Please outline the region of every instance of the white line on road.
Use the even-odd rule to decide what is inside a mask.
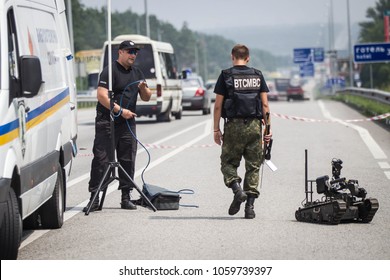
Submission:
[[[390,169],[390,164],[387,162],[378,162],[379,166],[383,169]]]
[[[207,120],[202,122],[162,139],[154,144],[157,144],[177,136],[193,129],[201,125],[205,125],[204,132],[200,135],[184,145],[179,147],[167,154],[161,157],[154,161],[148,166],[148,170],[149,170],[159,165],[170,158],[181,152],[192,145],[206,137],[210,135],[211,132],[212,122],[211,120]],[[24,240],[23,240],[21,244],[20,249],[26,246],[39,238],[51,230],[35,230],[35,231]],[[81,212],[84,206],[88,203],[89,199],[82,202],[64,213],[64,222],[68,220],[77,214]],[[68,187],[72,186],[88,178],[89,178],[89,173],[83,175],[76,178],[69,182]],[[107,189],[106,196],[117,189],[117,185],[111,184]],[[141,174],[143,169],[135,171],[135,179]],[[140,151],[138,149],[138,154]]]
[[[349,123],[347,123],[339,119],[333,117],[330,113],[325,107],[324,103],[320,100],[319,99],[318,103],[322,111],[323,115],[327,118],[340,123],[348,127],[350,127],[356,130],[359,134],[363,141],[366,145],[372,154],[374,158],[375,159],[379,160],[380,159],[387,159],[386,155],[377,143],[366,129],[356,125]]]
[[[211,124],[210,120],[206,120],[204,121],[177,132],[159,140],[159,141],[153,143],[151,146],[155,145],[159,145],[159,144],[169,140],[194,129],[200,126],[207,124],[206,128],[211,125]],[[89,178],[90,174],[89,172],[76,178],[72,180],[67,183],[67,188],[69,188]],[[143,152],[145,152],[145,149],[141,148],[137,150],[137,155]],[[211,127],[208,132],[210,133]],[[146,148],[149,149],[151,148]]]

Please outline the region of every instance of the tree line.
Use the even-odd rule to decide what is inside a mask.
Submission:
[[[182,28],[178,30],[171,24],[167,22],[161,21],[154,15],[149,15],[150,31],[150,35],[151,39],[163,41],[171,43],[175,51],[179,69],[190,68],[195,72],[199,73],[205,80],[210,79],[215,79],[219,74],[222,69],[232,66],[229,57],[231,49],[235,42],[216,35],[208,35],[201,33],[192,31],[184,21]],[[97,49],[102,48],[103,44],[107,39],[107,33],[106,18],[107,12],[105,6],[100,9],[86,7],[78,0],[72,0],[72,9],[74,44],[75,52],[82,50]],[[112,13],[111,20],[112,21],[111,28],[112,38],[122,34],[146,34],[146,21],[145,14],[140,15],[129,10],[121,12],[116,11]],[[279,67],[291,64],[289,57],[279,57],[263,50],[253,49],[251,52],[251,65],[264,71],[274,71]]]
[[[150,29],[150,35],[151,39],[164,41],[172,44],[175,50],[179,69],[184,68],[189,68],[198,73],[206,79],[217,77],[222,69],[231,67],[229,56],[231,49],[235,42],[218,35],[208,35],[198,32],[192,31],[185,22],[179,31],[172,24],[160,20],[154,15],[149,15]],[[85,7],[79,0],[72,0],[72,8],[74,43],[75,51],[102,48],[104,42],[107,38],[107,31],[106,20],[107,12],[105,7],[98,9]],[[368,8],[366,14],[368,21],[360,23],[359,43],[378,42],[384,42],[384,11],[390,11],[390,0],[378,0],[375,7]],[[121,12],[116,11],[112,13],[112,37],[124,34],[146,34],[146,25],[145,14],[140,15],[129,10]],[[390,90],[390,65],[386,63],[376,63],[371,65],[365,64],[360,65],[360,76],[363,87],[370,87],[372,77],[375,88],[386,89]],[[264,71],[275,71],[278,67],[292,66],[291,57],[276,56],[266,51],[255,49],[251,49],[251,65]]]
[[[370,19],[369,21],[360,23],[361,30],[360,31],[359,41],[362,43],[367,43],[384,42],[384,17],[386,11],[390,12],[390,0],[377,0],[375,7],[371,7],[367,9],[366,13],[366,17]],[[371,64],[361,64],[361,74],[362,86],[367,88],[371,87],[371,76],[374,89],[375,88],[390,91],[390,67],[389,63],[375,63]],[[373,71],[371,73],[370,67]]]

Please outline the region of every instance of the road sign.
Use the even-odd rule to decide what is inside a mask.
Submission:
[[[370,43],[368,44],[364,44],[354,45],[354,61],[357,63],[364,63],[385,62],[390,61],[390,43]]]
[[[314,63],[310,62],[302,64],[299,65],[299,72],[301,77],[310,77],[314,76]]]
[[[313,49],[314,57],[314,62],[323,62],[324,60],[324,48],[315,48]]]
[[[324,60],[324,49],[322,48],[301,48],[297,49],[297,48],[293,50],[294,52],[294,63],[298,63],[317,62],[323,62]]]
[[[300,49],[294,49],[294,63],[307,63],[305,62],[311,61],[311,48],[302,48]]]

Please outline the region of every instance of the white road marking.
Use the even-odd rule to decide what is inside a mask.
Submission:
[[[211,120],[207,120],[187,128],[165,138],[158,141],[154,144],[158,144],[182,134],[202,125],[205,125],[204,132],[200,135],[184,145],[179,147],[167,154],[150,163],[147,170],[149,170],[159,165],[199,141],[211,134],[212,122]],[[21,249],[39,238],[51,230],[35,230],[24,240],[22,242],[19,249]],[[81,212],[85,205],[88,203],[89,199],[87,199],[64,213],[64,222],[68,220]],[[75,185],[89,178],[89,172],[74,179],[68,183],[68,187]],[[117,189],[117,186],[113,182],[107,189],[106,196]],[[135,178],[141,175],[143,168],[136,171],[134,177]],[[140,148],[137,153],[141,152]],[[143,147],[141,151],[145,151]]]
[[[321,100],[319,100],[318,103],[321,109],[324,116],[329,119],[333,120],[342,124],[348,127],[350,127],[354,129],[358,132],[364,143],[365,143],[369,150],[372,154],[374,158],[378,160],[383,159],[387,159],[386,155],[377,143],[366,129],[356,125],[349,123],[347,123],[343,121],[333,117],[330,113],[325,107],[325,106]]]
[[[387,162],[378,162],[379,166],[383,169],[390,169],[390,164]]]

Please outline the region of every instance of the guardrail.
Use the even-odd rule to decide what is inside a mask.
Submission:
[[[77,100],[78,106],[79,108],[92,107],[96,106],[97,102],[97,97],[95,96],[91,96],[77,95]]]
[[[390,93],[388,92],[374,89],[360,88],[352,87],[348,87],[335,91],[340,93],[343,92],[348,92],[348,93],[353,95],[365,97],[365,98],[373,100],[390,105]]]

